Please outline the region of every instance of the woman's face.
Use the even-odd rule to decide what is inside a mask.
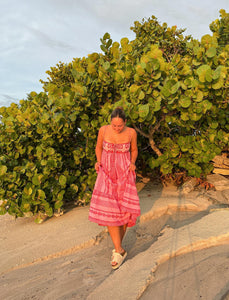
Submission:
[[[113,119],[112,117],[111,123],[112,129],[117,133],[123,132],[122,131],[124,128],[126,124],[126,121],[123,121],[123,119],[118,117],[114,117]]]

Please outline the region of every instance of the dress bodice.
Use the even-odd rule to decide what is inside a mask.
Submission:
[[[105,152],[118,153],[124,153],[129,152],[130,148],[130,142],[117,144],[104,141],[103,142],[103,150],[107,151]]]

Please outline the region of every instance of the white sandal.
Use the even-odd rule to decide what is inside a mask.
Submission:
[[[115,249],[112,250],[111,261],[113,260],[113,256],[115,252]]]
[[[124,261],[127,255],[127,254],[126,250],[125,253],[123,255],[117,252],[114,251],[116,250],[112,250],[112,258],[111,265],[114,262],[117,264],[113,265],[112,266],[112,267],[114,270],[120,267],[121,265]]]

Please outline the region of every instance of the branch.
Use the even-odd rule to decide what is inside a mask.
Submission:
[[[152,138],[154,133],[155,133],[156,130],[158,130],[161,124],[161,122],[165,120],[165,116],[164,116],[160,119],[162,120],[158,120],[160,121],[152,128],[152,127],[151,125],[150,132],[150,138]]]
[[[163,54],[166,58],[168,62],[172,62],[171,61],[168,56],[163,49],[160,48],[160,50],[161,50]]]
[[[155,131],[160,127],[160,122],[164,119],[162,118],[156,125],[153,129],[150,129],[150,135],[149,135],[145,133],[141,130],[140,130],[134,123],[133,126],[137,132],[144,136],[145,137],[149,139],[149,142],[151,147],[155,153],[159,156],[163,155],[162,154],[161,151],[156,147],[158,146],[156,146],[151,133]]]
[[[157,148],[153,139],[151,138],[149,139],[150,145],[151,147],[158,156],[161,156],[162,155],[161,151]]]
[[[132,124],[136,131],[145,137],[149,139],[150,137],[150,136],[141,130],[134,124]]]

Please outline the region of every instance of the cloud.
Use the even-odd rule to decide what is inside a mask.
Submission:
[[[0,97],[0,105],[2,106],[7,105],[7,106],[11,104],[9,103],[14,103],[18,102],[18,99],[13,97],[9,95],[3,94],[1,94]]]
[[[25,25],[24,25],[26,29],[30,32],[31,36],[30,40],[34,39],[38,40],[36,42],[41,44],[47,47],[49,47],[53,49],[57,48],[63,50],[73,50],[74,48],[74,47],[60,40],[55,39],[41,30],[35,28],[31,26]]]
[[[136,20],[140,21],[144,18],[148,18],[155,15],[160,23],[166,22],[169,26],[176,25],[180,28],[187,28],[186,34],[190,34],[199,39],[203,34],[210,33],[209,24],[219,16],[219,9],[228,7],[228,0],[209,0],[206,9],[206,2],[197,0],[140,0],[52,0],[9,0],[0,2],[0,31],[1,35],[0,52],[1,57],[0,66],[1,98],[0,103],[22,98],[33,89],[38,92],[42,89],[38,79],[47,77],[45,71],[60,61],[68,63],[75,57],[81,57],[93,52],[100,52],[100,39],[105,32],[109,32],[113,41],[119,41],[123,36],[133,40],[135,35],[130,29]]]

